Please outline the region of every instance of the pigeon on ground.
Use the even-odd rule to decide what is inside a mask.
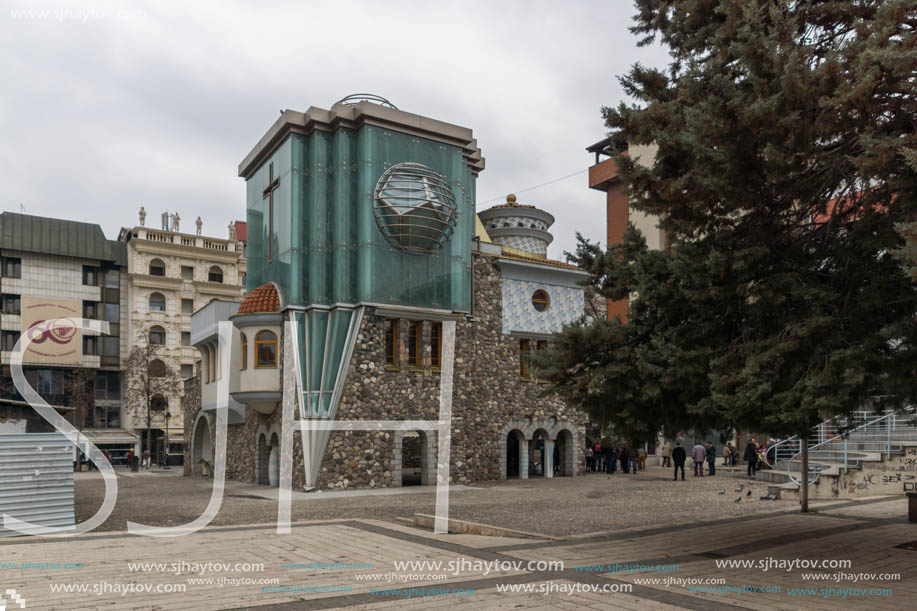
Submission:
[[[752,491],[750,490],[749,489],[746,495],[746,496],[750,496],[752,495]]]
[[[738,488],[734,491],[739,492],[740,492],[744,489],[745,485],[744,484],[740,484]]]
[[[722,489],[719,493],[721,495],[725,495],[726,491],[726,489]]]
[[[735,503],[737,503],[741,502],[742,498],[741,496],[740,496],[735,499]]]

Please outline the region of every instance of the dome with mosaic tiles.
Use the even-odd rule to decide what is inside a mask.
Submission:
[[[553,240],[553,236],[548,230],[555,220],[552,215],[531,205],[518,204],[514,194],[509,194],[505,203],[497,205],[478,214],[480,219],[493,242],[539,259],[546,259],[548,246]]]

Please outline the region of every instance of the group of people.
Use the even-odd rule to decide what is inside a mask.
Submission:
[[[704,473],[704,463],[708,464],[709,475],[715,475],[715,464],[717,452],[711,441],[707,440],[703,445],[699,441],[692,450],[691,455],[693,461],[694,475],[702,477]],[[663,467],[674,466],[674,480],[678,479],[679,471],[683,482],[685,478],[685,466],[687,458],[687,453],[680,439],[673,448],[670,442],[666,442],[662,450]]]
[[[621,445],[622,446],[605,445],[587,440],[585,455],[587,472],[602,472],[610,474],[615,473],[620,462],[622,472],[626,474],[636,474],[638,470],[644,470],[646,466],[646,451],[633,445],[629,446]]]
[[[617,446],[594,443],[587,439],[585,454],[587,472],[595,472],[616,473],[619,461],[624,474],[634,474],[645,469],[646,455],[645,450],[633,446]],[[704,477],[704,464],[707,464],[707,476],[713,476],[716,472],[717,449],[711,441],[707,440],[703,444],[699,442],[692,448],[690,455],[693,461],[694,477]],[[679,471],[685,481],[685,466],[688,454],[681,440],[677,440],[674,449],[671,442],[666,442],[661,451],[662,467],[674,467],[674,480],[678,479]],[[753,477],[766,461],[767,448],[759,444],[756,439],[751,439],[746,446],[742,457],[748,464],[747,474]],[[739,459],[739,451],[730,441],[722,449],[723,466],[736,466]]]

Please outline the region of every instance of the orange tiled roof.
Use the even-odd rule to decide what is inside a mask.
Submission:
[[[500,256],[504,258],[509,258],[529,262],[573,269],[580,269],[578,266],[560,261],[548,259],[541,259],[514,254],[504,253]]]
[[[238,314],[265,313],[279,312],[280,308],[280,301],[276,286],[272,283],[267,283],[251,291],[244,299],[239,307]]]

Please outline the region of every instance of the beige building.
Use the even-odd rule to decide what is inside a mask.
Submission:
[[[183,380],[197,375],[200,362],[199,352],[191,345],[191,314],[213,300],[240,301],[244,295],[246,265],[244,251],[244,222],[231,227],[227,238],[217,238],[179,232],[177,220],[163,216],[162,230],[141,225],[121,230],[119,241],[126,243],[128,256],[127,293],[127,335],[130,348],[150,344],[158,346],[157,355],[161,355],[162,364],[178,373]],[[172,392],[156,393],[151,401],[154,454],[162,452],[167,434],[171,462],[180,463],[183,443],[182,386],[179,382]],[[125,418],[128,427],[137,431],[145,450],[146,424],[145,399],[127,392]],[[141,224],[146,215],[141,212]],[[128,379],[124,387],[131,388]]]

